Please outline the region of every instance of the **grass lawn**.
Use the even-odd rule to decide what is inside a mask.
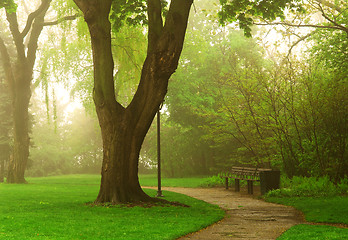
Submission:
[[[40,178],[27,178],[29,184],[14,185],[8,184],[0,184],[0,239],[130,239],[174,239],[178,237],[205,227],[223,218],[224,212],[217,207],[181,194],[169,192],[164,193],[167,200],[180,202],[191,206],[190,208],[178,207],[157,207],[147,208],[135,207],[131,208],[123,207],[91,207],[84,203],[93,201],[96,197],[99,189],[99,176],[93,175],[71,175],[67,176]],[[148,194],[154,196],[157,192],[153,190],[145,190]]]
[[[194,188],[199,187],[207,181],[209,179],[206,177],[192,177],[190,178],[162,178],[161,182],[162,186],[169,187],[183,187]],[[157,176],[155,175],[141,175],[140,174],[139,179],[141,186],[157,186]]]
[[[80,175],[76,174],[78,175],[58,176],[47,177],[37,178],[27,178],[28,181],[32,183],[49,184],[83,184],[98,185],[99,187],[100,181],[100,175],[83,175],[85,174]],[[190,178],[162,178],[161,182],[163,187],[189,187],[193,188],[195,187],[199,187],[207,181],[208,177],[194,177]],[[139,175],[139,179],[141,186],[157,186],[157,176],[154,174],[150,174],[148,175]],[[70,180],[73,179],[73,182]]]
[[[311,197],[301,197],[267,198],[267,201],[278,203],[294,207],[303,212],[307,221],[319,223],[339,223],[348,224],[348,197],[344,196],[338,196],[334,197],[319,197],[315,198]],[[278,239],[282,240],[287,239],[348,239],[348,229],[344,229],[336,227],[317,225],[309,225],[301,224],[291,228],[280,237]]]
[[[279,237],[278,240],[322,240],[326,239],[333,240],[339,240],[348,239],[348,230],[346,229],[339,228],[330,226],[325,226],[309,225],[301,224],[295,226],[291,228]]]
[[[307,221],[312,222],[321,223],[319,222],[328,223],[339,223],[348,224],[348,197],[344,196],[337,196],[335,197],[319,197],[315,198],[311,197],[283,198],[268,198],[267,201],[279,203],[285,205],[292,206],[299,210],[303,212]]]

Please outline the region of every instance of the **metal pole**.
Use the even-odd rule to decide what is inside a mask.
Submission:
[[[157,113],[157,151],[158,169],[158,186],[157,197],[163,197],[161,187],[161,163],[160,140],[160,111],[161,107],[160,107]]]

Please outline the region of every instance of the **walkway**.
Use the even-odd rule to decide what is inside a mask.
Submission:
[[[195,233],[179,238],[179,240],[209,240],[242,239],[256,239],[260,240],[275,239],[281,235],[285,231],[296,224],[305,223],[300,212],[291,207],[270,203],[260,200],[250,196],[245,193],[237,193],[231,190],[226,190],[222,188],[176,188],[164,187],[163,190],[166,190],[181,193],[199,199],[203,200],[209,203],[219,205],[222,209],[226,210],[226,217],[218,223],[212,225],[207,228]]]

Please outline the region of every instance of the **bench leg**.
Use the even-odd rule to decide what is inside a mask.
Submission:
[[[229,184],[228,176],[227,178],[226,176],[225,181],[225,188],[228,189],[229,187],[228,183]]]
[[[235,179],[235,191],[238,192],[240,191],[240,180],[239,179]]]
[[[253,181],[248,180],[247,182],[248,188],[248,194],[253,194]]]

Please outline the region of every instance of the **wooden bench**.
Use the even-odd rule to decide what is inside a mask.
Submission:
[[[228,189],[229,187],[229,179],[234,179],[235,181],[235,191],[239,192],[240,190],[240,180],[245,180],[247,181],[248,191],[249,194],[253,194],[253,182],[256,181],[260,181],[260,172],[265,171],[272,171],[272,169],[260,168],[239,167],[232,167],[230,171],[225,173],[220,176],[225,179],[225,188]]]

